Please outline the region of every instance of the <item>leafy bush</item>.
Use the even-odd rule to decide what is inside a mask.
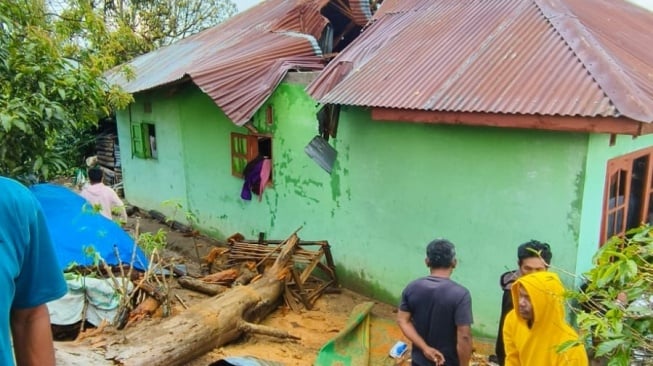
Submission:
[[[586,283],[581,290],[575,292],[571,295],[578,300],[582,308],[577,311],[577,322],[595,357],[607,357],[609,366],[629,366],[634,358],[642,357],[650,359],[653,354],[653,227],[643,226],[628,232],[626,238],[613,237],[597,252],[594,258],[595,267],[585,274]]]

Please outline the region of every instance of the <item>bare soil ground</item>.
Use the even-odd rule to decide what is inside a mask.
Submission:
[[[192,362],[188,366],[207,365],[226,356],[255,356],[265,360],[281,362],[285,365],[292,366],[312,365],[320,348],[344,327],[353,308],[360,303],[371,301],[375,303],[372,311],[374,315],[384,318],[395,319],[396,307],[376,301],[346,289],[341,289],[340,293],[321,295],[312,310],[303,310],[297,313],[283,306],[266,318],[262,324],[286,331],[301,338],[299,341],[290,341],[262,335],[246,335],[237,341],[222,347],[217,348]],[[155,232],[160,229],[166,230],[169,244],[164,256],[178,263],[186,265],[190,274],[199,274],[201,270],[198,262],[193,239],[150,218],[139,218],[140,232],[148,231]],[[175,285],[173,291],[189,306],[209,296],[207,296]],[[200,258],[205,256],[212,247],[225,245],[223,243],[204,237],[196,239]],[[180,303],[175,299],[175,313],[184,310]],[[135,218],[131,218],[130,226],[135,225]],[[270,238],[283,240],[284,238]]]
[[[262,324],[282,330],[300,338],[296,341],[282,340],[273,337],[261,335],[245,335],[238,340],[229,344],[215,349],[189,363],[189,366],[203,366],[228,356],[253,356],[270,361],[276,361],[289,366],[305,366],[313,364],[321,347],[344,327],[353,308],[360,303],[371,301],[375,304],[371,312],[376,316],[387,319],[394,319],[396,315],[396,306],[382,303],[345,289],[341,289],[340,293],[326,293],[319,298],[312,310],[303,310],[297,314],[283,305],[265,319]],[[185,264],[190,275],[200,275],[202,270],[198,260],[204,256],[215,246],[223,246],[224,244],[206,237],[192,238],[170,228],[144,214],[137,214],[131,217],[127,227],[133,229],[138,221],[140,232],[155,232],[161,229],[167,232],[168,247],[163,252],[163,257],[177,264]],[[200,293],[185,289],[173,281],[171,288],[173,315],[185,311],[185,306],[191,306],[208,297]],[[478,341],[476,345],[479,353],[475,358],[474,365],[485,365],[487,345]],[[154,321],[162,315],[160,310],[149,319],[140,320],[145,323]],[[180,343],[184,341],[184,334],[179,334]],[[145,324],[137,323],[130,326],[145,326]],[[397,339],[408,343],[405,338]],[[403,365],[409,365],[409,362],[404,362]]]

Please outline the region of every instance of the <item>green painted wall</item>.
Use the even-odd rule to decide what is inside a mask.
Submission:
[[[583,201],[583,211],[581,222],[582,229],[579,240],[578,265],[577,273],[581,274],[591,268],[592,264],[591,260],[597,249],[600,238],[600,233],[603,199],[606,179],[607,161],[613,158],[653,146],[653,135],[647,135],[634,138],[630,136],[618,136],[614,145],[610,147],[610,136],[606,134],[592,134],[589,139],[588,155],[586,167],[586,176]]]
[[[178,104],[180,100],[168,91],[158,91],[139,94],[135,95],[135,102],[126,110],[117,112],[118,133],[120,143],[124,190],[127,201],[139,207],[158,210],[172,216],[172,205],[161,205],[166,200],[173,200],[186,206],[186,183],[184,173],[184,159],[180,135],[181,129]],[[142,122],[154,123],[158,148],[158,159],[144,159],[133,156],[131,142],[130,121],[135,123]],[[144,102],[151,102],[151,113],[145,113]]]
[[[580,209],[581,180],[585,159],[586,137],[581,135],[450,126],[413,125],[402,123],[382,123],[370,121],[368,113],[360,110],[344,112],[339,136],[346,142],[336,146],[343,152],[341,165],[348,167],[339,172],[340,209],[335,223],[350,223],[338,239],[345,242],[335,249],[343,248],[348,254],[340,262],[355,275],[397,296],[408,281],[427,272],[423,264],[424,248],[429,240],[439,236],[451,239],[458,246],[459,266],[454,278],[469,287],[473,295],[477,332],[495,335],[500,298],[497,278],[504,271],[515,267],[516,245],[533,238],[548,241],[554,246],[556,265],[569,271],[574,271]],[[349,253],[349,244],[358,242],[362,249]]]
[[[301,225],[300,237],[305,240],[329,239],[341,279],[346,286],[395,304],[402,289],[411,279],[428,274],[423,261],[425,244],[437,237],[447,237],[458,246],[459,264],[453,278],[470,288],[473,298],[477,333],[495,336],[501,295],[498,283],[499,274],[516,266],[516,245],[533,238],[553,243],[555,265],[574,273],[587,145],[587,135],[534,131],[374,122],[366,110],[346,107],[342,112],[337,139],[331,141],[339,153],[335,170],[331,176],[319,168],[304,152],[304,147],[317,132],[316,105],[303,91],[304,85],[283,83],[268,101],[274,106],[273,176],[274,186],[266,190],[262,201],[245,202],[239,198],[242,180],[231,176],[229,131],[246,131],[233,125],[208,97],[195,88],[187,88],[175,95],[177,113],[170,100],[169,113],[161,116],[161,124],[177,141],[161,141],[159,162],[129,160],[125,165],[126,189],[130,199],[153,203],[184,194],[177,187],[187,187],[186,204],[200,219],[201,228],[222,237],[237,231],[254,238],[260,230],[269,238],[284,239]],[[153,172],[160,179],[153,181],[166,187],[154,188],[149,176],[141,174],[145,164],[166,166]],[[123,112],[119,117],[122,141],[126,141]],[[168,181],[182,181],[179,186],[167,187]],[[165,148],[175,149],[164,158],[162,153]]]

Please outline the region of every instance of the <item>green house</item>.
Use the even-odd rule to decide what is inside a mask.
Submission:
[[[424,249],[429,240],[442,236],[456,243],[459,262],[453,278],[471,290],[477,334],[496,335],[500,304],[499,275],[516,267],[516,246],[534,238],[552,244],[554,268],[570,286],[591,264],[591,258],[602,241],[650,219],[653,178],[653,49],[643,46],[653,25],[653,13],[618,0],[575,0],[410,1],[385,1],[373,16],[366,1],[349,1],[350,9],[339,10],[330,2],[313,0],[297,7],[294,1],[269,0],[223,24],[131,62],[137,77],[129,82],[114,74],[110,79],[134,93],[135,103],[117,114],[126,199],[137,206],[165,211],[162,200],[175,199],[197,216],[201,230],[222,238],[238,231],[253,238],[263,231],[268,238],[283,239],[299,227],[302,240],[329,240],[342,285],[390,303],[396,303],[404,286],[412,279],[427,274]],[[264,149],[272,160],[271,180],[262,194],[249,201],[241,199],[243,167]],[[315,136],[325,150],[315,158]],[[325,151],[338,154],[333,162]]]

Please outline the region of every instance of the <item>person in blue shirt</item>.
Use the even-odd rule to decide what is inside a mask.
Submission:
[[[62,296],[67,292],[67,287],[57,260],[41,208],[36,199],[26,187],[11,179],[0,177],[0,365],[55,365],[55,357],[48,310],[46,303]]]

